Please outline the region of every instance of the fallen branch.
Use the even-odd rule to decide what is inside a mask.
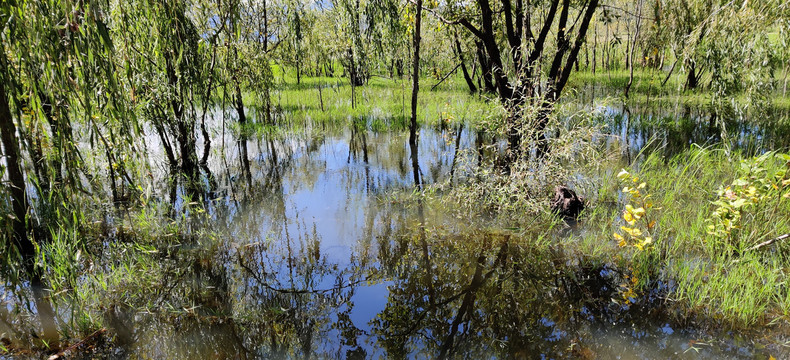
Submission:
[[[662,80],[661,86],[663,87],[667,82],[670,78],[673,72],[678,61],[677,58],[673,63],[667,75],[663,81]]]
[[[746,250],[747,251],[751,251],[759,249],[763,247],[768,246],[776,242],[785,240],[786,239],[790,238],[790,234],[785,234],[780,236],[766,241],[751,247]]]
[[[107,331],[106,327],[96,331],[90,335],[86,337],[80,341],[57,353],[49,357],[48,360],[55,360],[60,359],[64,357],[69,353],[78,347],[86,343],[86,342],[94,337]]]
[[[460,62],[454,69],[449,72],[436,84],[432,86],[431,91],[432,91],[441,84],[454,73],[458,70],[457,69],[461,66]]]

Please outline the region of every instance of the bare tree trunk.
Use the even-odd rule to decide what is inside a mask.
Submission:
[[[454,34],[455,49],[460,62],[461,69],[465,80],[469,88],[471,94],[477,93],[477,89],[470,75],[466,66],[460,42],[457,33]]]
[[[240,127],[239,147],[242,167],[249,186],[251,183],[251,176],[247,145],[247,125],[246,127],[247,120],[245,112],[241,90],[238,82],[235,86],[235,98],[236,96],[235,105],[239,118],[238,120]]]
[[[592,66],[592,70],[593,76],[596,72],[596,65],[597,61],[596,57],[597,49],[597,22],[594,27],[595,29],[593,39],[594,39],[593,44],[593,53]]]
[[[297,53],[296,67],[297,81],[297,85],[301,84],[301,61],[299,56]]]
[[[589,49],[589,43],[587,42],[585,42],[585,70],[589,70],[590,68]]]
[[[611,71],[610,66],[611,66],[610,57],[611,48],[611,44],[609,41],[609,26],[607,25],[605,26],[606,32],[604,42],[605,46],[604,47],[604,52],[603,59],[605,64],[604,68],[607,72]]]
[[[689,61],[687,65],[688,65],[688,72],[686,84],[687,89],[692,90],[696,89],[698,86],[699,80],[697,72],[695,63],[693,61]]]
[[[419,87],[420,48],[421,38],[421,21],[423,0],[417,0],[416,5],[416,9],[415,32],[413,41],[414,47],[413,84],[411,106],[410,136],[409,141],[411,152],[411,157],[413,168],[415,185],[420,188],[421,184],[418,156],[417,137],[417,111]]]
[[[640,31],[641,20],[642,6],[642,1],[640,0],[638,4],[638,8],[635,23],[635,29],[633,39],[628,57],[629,80],[625,87],[624,96],[626,99],[628,98],[630,89],[633,83],[634,73],[634,63],[633,59]]]
[[[630,57],[632,45],[631,40],[631,26],[629,22],[626,22],[626,37],[627,39],[626,44],[626,48],[624,53],[625,65],[626,69],[630,69],[630,62],[631,58]]]
[[[480,65],[481,73],[480,77],[483,81],[484,88],[486,92],[492,93],[496,93],[497,90],[492,80],[492,74],[490,61],[485,53],[485,49],[482,42],[476,40],[477,54],[478,60]]]
[[[537,157],[543,157],[548,151],[548,143],[545,134],[545,129],[548,124],[549,114],[553,111],[553,107],[565,86],[572,70],[572,64],[578,59],[578,54],[586,36],[591,21],[599,2],[598,0],[591,0],[583,16],[576,39],[575,39],[572,48],[569,40],[562,40],[555,56],[555,62],[550,70],[550,89],[544,96],[540,111],[537,116],[537,124],[536,128],[537,142]],[[564,0],[563,11],[560,17],[560,23],[561,29],[564,29],[567,16],[567,10],[569,6],[569,0]],[[557,57],[561,58],[568,48],[569,52],[565,67],[557,68]],[[564,33],[561,38],[565,38]]]

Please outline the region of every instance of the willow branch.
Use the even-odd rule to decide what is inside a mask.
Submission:
[[[748,248],[746,251],[751,251],[759,249],[770,245],[776,242],[782,241],[786,239],[790,238],[790,234],[785,234],[780,236],[766,241]]]

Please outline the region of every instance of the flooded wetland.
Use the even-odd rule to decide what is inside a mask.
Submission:
[[[26,326],[40,330],[39,321],[77,330],[83,321],[100,321],[105,331],[91,339],[88,354],[119,358],[492,358],[752,358],[781,353],[790,337],[770,330],[729,329],[705,318],[688,317],[670,299],[676,286],[672,278],[657,277],[640,290],[630,290],[632,271],[608,253],[585,253],[580,242],[599,242],[595,247],[615,248],[615,240],[599,233],[600,219],[583,217],[572,225],[558,220],[547,210],[529,225],[515,226],[483,212],[470,217],[448,208],[441,198],[455,183],[473,182],[478,161],[484,164],[501,153],[498,139],[464,125],[421,127],[418,169],[412,167],[407,135],[397,129],[372,130],[370,118],[330,125],[308,124],[295,134],[255,135],[241,141],[237,135],[226,134],[224,153],[209,164],[215,188],[202,205],[187,198],[182,189],[148,189],[149,194],[176,194],[171,211],[187,215],[155,224],[146,223],[140,214],[112,208],[93,209],[90,214],[104,214],[89,226],[102,241],[86,249],[97,254],[89,260],[71,259],[83,275],[61,291],[31,291],[23,284],[5,290],[4,341],[22,345],[27,338],[13,336]],[[647,145],[670,156],[701,132],[693,126],[679,140],[674,133],[653,130],[648,123],[655,115],[625,115],[618,107],[596,106],[605,133],[599,134],[601,146],[618,148],[619,165],[629,156],[636,159]],[[414,182],[415,170],[428,190],[432,184],[446,184],[422,196]],[[42,300],[56,304],[49,321],[37,309]],[[151,195],[149,211],[158,211],[171,200]],[[708,124],[699,118],[666,117],[662,121]],[[744,129],[742,143],[760,144],[745,137],[771,130]],[[594,204],[615,218],[618,205]],[[209,133],[221,134],[220,110]],[[161,169],[153,184],[166,184],[166,167]],[[144,245],[131,241],[144,236],[154,239]],[[90,309],[74,308],[95,300]],[[150,163],[161,163],[154,152]],[[211,143],[223,143],[218,135]]]
[[[612,1],[525,0],[427,1],[420,0],[112,1],[17,0],[0,6],[0,359],[790,359],[790,103],[787,92],[790,57],[790,6],[783,0],[733,2],[700,0]]]

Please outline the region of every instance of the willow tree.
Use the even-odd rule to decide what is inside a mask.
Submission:
[[[408,44],[403,38],[405,34],[400,17],[401,4],[396,0],[332,0],[332,7],[328,10],[332,15],[339,34],[343,52],[340,59],[353,86],[363,86],[368,80],[374,67],[379,64],[381,59],[391,58],[383,62],[389,64],[392,59],[399,59],[403,60],[409,56],[405,54],[397,54],[397,49]]]
[[[410,54],[406,51],[409,47],[408,28],[412,26],[402,15],[403,9],[399,0],[381,0],[368,2],[365,8],[366,23],[364,33],[365,42],[368,46],[370,56],[376,60],[377,66],[386,68],[391,75],[403,76],[404,66],[407,62]]]
[[[712,123],[724,113],[734,110],[732,99],[736,94],[743,94],[750,103],[747,109],[760,109],[768,103],[776,81],[772,81],[776,70],[786,67],[786,60],[781,55],[781,30],[790,19],[790,8],[786,0],[751,1],[697,0],[666,0],[659,15],[671,36],[669,43],[685,73],[685,88],[690,90],[700,87],[711,92]]]
[[[79,227],[75,220],[81,210],[73,201],[73,195],[80,193],[102,197],[105,183],[109,183],[113,201],[119,201],[134,182],[126,167],[127,159],[134,157],[137,151],[130,151],[132,140],[138,129],[129,108],[128,98],[117,80],[117,69],[114,63],[115,48],[109,33],[108,21],[109,5],[101,2],[89,3],[78,1],[5,1],[0,8],[2,45],[0,56],[3,80],[1,108],[4,154],[8,163],[9,188],[13,205],[15,237],[21,253],[28,258],[34,255],[34,243],[41,244],[71,226]],[[106,167],[91,168],[87,165],[81,148],[76,145],[82,140],[94,150],[87,154],[97,161],[106,154]]]
[[[224,93],[227,93],[227,86],[231,87],[233,101],[232,102],[237,114],[240,131],[238,142],[241,161],[248,183],[251,182],[250,164],[247,150],[248,114],[246,110],[249,105],[244,103],[244,93],[252,95],[256,101],[258,122],[264,124],[271,125],[272,119],[269,89],[273,80],[269,59],[269,52],[281,43],[282,39],[270,45],[270,40],[278,29],[275,23],[271,23],[269,18],[272,14],[272,8],[265,2],[230,2],[228,7],[223,12],[228,15],[221,18],[228,30],[222,37],[224,41],[222,74]]]
[[[369,74],[367,64],[366,48],[363,43],[363,36],[361,28],[363,10],[361,0],[333,0],[333,12],[337,18],[336,23],[340,25],[339,29],[342,34],[340,38],[343,43],[344,50],[344,55],[341,60],[352,86],[359,86],[363,85],[367,82]]]
[[[5,170],[10,185],[8,190],[10,197],[11,213],[5,218],[10,220],[11,233],[9,237],[18,252],[27,257],[32,257],[35,253],[35,248],[27,232],[27,211],[28,205],[26,193],[26,186],[25,177],[22,171],[20,151],[16,135],[17,131],[10,108],[7,84],[12,84],[11,74],[8,70],[6,51],[3,47],[0,57],[0,137],[2,141]]]
[[[197,190],[200,174],[195,132],[199,112],[195,104],[208,100],[206,89],[210,84],[211,72],[205,71],[209,47],[202,37],[188,12],[189,6],[185,1],[165,1],[151,0],[144,1],[120,2],[115,17],[117,42],[123,44],[122,63],[127,72],[137,106],[143,107],[143,115],[150,121],[160,140],[172,172],[178,171],[184,175],[188,187],[193,193]]]
[[[567,0],[533,1],[525,0],[477,0],[473,3],[454,1],[441,8],[430,10],[446,23],[462,26],[477,39],[489,65],[495,88],[499,98],[510,114],[507,125],[509,146],[512,160],[518,159],[521,151],[525,120],[531,120],[538,147],[538,154],[543,154],[549,149],[544,132],[555,104],[559,99],[571,73],[585,39],[590,23],[599,4],[598,0],[573,1]],[[524,119],[526,105],[531,105],[531,109],[536,109],[534,119]],[[550,35],[554,35],[552,47]]]

